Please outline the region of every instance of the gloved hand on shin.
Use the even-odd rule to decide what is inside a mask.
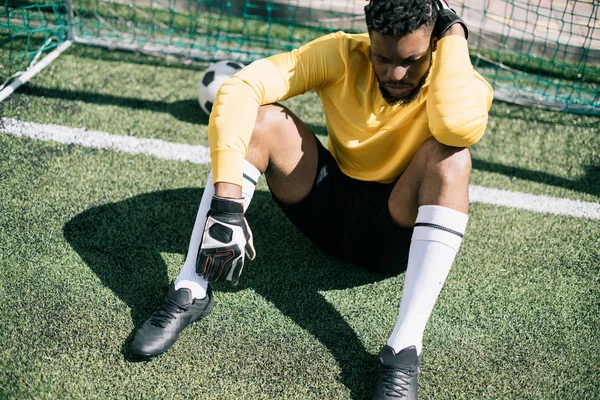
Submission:
[[[256,254],[253,244],[252,233],[244,216],[243,199],[236,199],[213,196],[210,209],[208,213],[196,263],[196,272],[210,283],[219,280],[231,281],[234,286],[238,283],[246,258],[253,260]]]

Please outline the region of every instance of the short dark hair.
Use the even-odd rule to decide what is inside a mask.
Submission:
[[[384,36],[391,36],[400,37],[413,32],[419,29],[423,26],[434,26],[437,15],[433,10],[432,0],[370,0],[368,4],[364,7],[366,22],[369,34],[374,31]]]

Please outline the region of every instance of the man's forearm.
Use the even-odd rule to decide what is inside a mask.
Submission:
[[[237,198],[242,198],[242,187],[238,185],[230,183],[224,182],[217,182],[215,185],[215,194],[220,197]]]
[[[472,145],[480,139],[484,133],[487,122],[487,112],[491,104],[492,90],[474,71],[469,58],[468,47],[463,32],[454,33],[454,29],[463,30],[459,24],[455,24],[446,31],[446,35],[439,41],[436,57],[436,64],[432,72],[427,101],[426,105],[429,122],[429,127],[432,134],[439,142],[452,147],[467,147]]]

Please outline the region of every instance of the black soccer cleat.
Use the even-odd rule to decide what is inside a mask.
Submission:
[[[185,288],[175,290],[172,282],[165,298],[162,303],[149,319],[145,321],[138,331],[131,345],[131,350],[138,356],[145,358],[153,358],[160,355],[169,349],[175,342],[184,328],[193,323],[208,315],[214,306],[211,287],[208,287],[207,294],[203,299],[193,299],[190,290]]]
[[[397,355],[391,347],[386,345],[380,352],[378,358],[378,379],[373,397],[373,400],[386,400],[397,399],[416,400],[418,397],[418,380],[420,369],[420,361],[415,347],[411,346],[402,350]]]

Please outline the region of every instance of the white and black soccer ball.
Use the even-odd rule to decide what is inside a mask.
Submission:
[[[198,98],[200,106],[208,116],[210,113],[218,91],[222,84],[230,78],[237,72],[244,67],[244,64],[236,61],[224,60],[210,65],[203,73],[198,84]]]

